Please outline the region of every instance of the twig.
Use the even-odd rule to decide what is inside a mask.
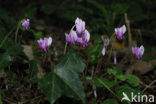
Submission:
[[[128,34],[128,38],[129,46],[133,45],[132,44],[131,29],[130,28],[130,21],[128,20],[127,13],[124,14],[126,24],[127,26]]]
[[[91,76],[93,79],[94,73],[94,66],[92,66]]]
[[[142,92],[144,92],[149,88],[155,83],[156,83],[156,80],[153,81],[148,85],[146,87]]]
[[[22,103],[24,104],[29,102],[33,103],[31,102],[35,102],[33,101],[39,98],[44,96],[41,96],[43,95],[39,96],[38,96],[32,99],[28,100]]]

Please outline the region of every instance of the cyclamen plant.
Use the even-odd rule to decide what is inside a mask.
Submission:
[[[117,37],[117,39],[123,39],[124,37],[124,35],[126,31],[126,26],[124,25],[118,28],[113,29],[115,30],[115,33]],[[135,58],[140,59],[142,56],[144,52],[144,47],[142,46],[138,47],[132,47],[132,53],[137,57]],[[106,48],[109,44],[110,40],[109,40],[108,36],[103,37],[105,36],[100,37],[102,38],[103,44],[102,55],[104,56],[106,52]],[[117,61],[116,54],[114,54],[114,64],[117,64]]]
[[[54,83],[58,83],[56,82],[62,80],[61,78],[65,78],[63,80],[67,80],[67,83],[71,85],[73,90],[74,88],[75,89],[74,91],[78,92],[78,94],[80,90],[82,93],[80,96],[80,99],[83,100],[82,98],[83,98],[85,98],[84,94],[83,94],[83,87],[80,82],[80,79],[78,79],[78,75],[77,70],[79,70],[79,72],[83,72],[83,70],[80,71],[79,69],[83,69],[85,68],[85,64],[73,54],[68,54],[68,60],[66,60],[60,64],[57,65],[62,68],[55,69],[57,70],[53,72],[53,75],[57,75],[60,79],[59,78],[55,80],[56,79],[53,79]],[[65,33],[66,41],[71,44],[79,43],[84,47],[86,47],[87,46],[90,39],[90,34],[86,28],[85,27],[85,23],[82,19],[78,18],[75,20],[75,24],[71,30],[69,34]],[[37,41],[42,50],[45,51],[47,51],[51,45],[53,41],[52,37],[47,37],[49,38],[44,37],[46,38],[41,38],[38,40]],[[132,53],[137,57],[135,58],[140,59],[142,56],[144,52],[144,48],[142,45],[139,47],[132,47]],[[123,26],[119,28],[115,28],[115,33],[117,37],[117,39],[123,39],[126,31],[126,27],[124,24]],[[102,53],[103,57],[106,53],[106,47],[108,47],[110,43],[110,40],[108,36],[102,36],[103,46]],[[22,20],[22,24],[23,28],[28,29],[30,26],[30,21],[31,20],[27,19],[23,21]],[[66,89],[62,89],[59,87],[59,83],[57,86],[58,87],[52,87],[58,89],[60,95],[63,95],[65,91],[64,90]],[[96,99],[98,96],[98,92],[93,87],[93,94]],[[116,54],[114,54],[114,64],[117,64],[117,61]],[[73,78],[76,83],[73,87],[73,81],[70,82],[70,79]],[[44,83],[43,86],[45,85],[48,86],[47,88],[51,88],[51,84],[48,84]],[[72,74],[71,78],[69,79],[70,78],[65,79],[67,75],[68,76],[69,76]],[[54,97],[55,99],[50,102],[54,103],[57,98]],[[70,64],[73,62],[73,64],[76,63],[76,66]],[[49,54],[51,53],[47,54],[49,52],[46,52],[47,55],[51,55]],[[70,69],[71,67],[71,70],[68,70],[68,68]],[[50,81],[48,83],[51,81],[52,82],[50,78],[49,79]],[[75,72],[75,68],[77,68],[76,70]],[[7,85],[6,88],[7,89],[8,89]],[[71,95],[73,93],[72,91]],[[74,29],[75,26],[75,31]],[[80,66],[81,68],[78,67]],[[46,90],[45,93],[47,92]],[[52,93],[54,92],[49,92]],[[82,95],[83,97],[81,98]],[[20,23],[19,25],[21,25]],[[67,58],[66,56],[65,58]],[[63,75],[64,73],[64,77]],[[48,90],[50,89],[46,89]],[[60,88],[61,90],[60,92]],[[80,83],[77,83],[78,82]],[[79,85],[76,85],[77,84]]]
[[[30,19],[26,19],[22,21],[22,24],[23,28],[28,29],[30,24]]]
[[[85,23],[82,19],[78,18],[75,20],[75,23],[74,28],[76,25],[76,31],[72,30],[74,29],[72,28],[69,34],[65,33],[66,39],[67,42],[71,44],[75,44],[76,42],[79,43],[84,47],[86,47],[87,46],[90,39],[90,32],[89,34],[88,30],[85,29]]]

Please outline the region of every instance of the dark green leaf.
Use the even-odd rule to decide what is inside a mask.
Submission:
[[[102,47],[104,47],[100,44],[97,45],[91,46],[90,46],[87,48],[86,53],[88,55],[89,59],[89,61],[93,64],[97,62],[102,56]]]
[[[130,75],[128,76],[127,77],[127,82],[131,85],[135,87],[139,86],[140,79],[136,76],[134,75]]]
[[[104,101],[103,104],[120,104],[114,99],[108,99]]]
[[[123,86],[119,86],[115,88],[115,92],[117,96],[121,99],[123,98],[123,91],[126,95],[127,94],[128,97],[131,98],[131,94],[133,91],[134,95],[138,95],[139,92],[141,95],[141,92],[139,88],[133,88],[127,85],[121,85]]]
[[[3,69],[11,64],[11,57],[6,53],[2,54],[0,54],[0,70]]]
[[[80,79],[78,74],[82,72],[84,70],[85,66],[85,64],[73,53],[67,53],[61,60],[58,65],[57,64],[54,68],[54,72],[50,73],[45,75],[41,81],[39,81],[39,88],[41,88],[44,92],[48,99],[51,103],[52,104],[57,100],[60,96],[65,95],[69,97],[74,98],[78,100],[81,100],[84,104],[85,102],[85,92],[84,94],[82,83]]]
[[[11,71],[7,71],[7,74],[11,82],[16,86],[18,86],[20,84],[16,79],[16,74]]]
[[[103,84],[103,83],[107,86],[109,87],[107,88],[110,88],[116,85],[117,84],[116,81],[110,81],[104,78],[95,78],[94,80],[93,78],[94,84],[98,87],[104,87]]]
[[[108,71],[108,74],[113,74],[115,76],[119,75],[123,75],[122,69],[120,68],[116,68],[112,69],[108,69],[107,73]]]
[[[19,44],[12,41],[7,41],[6,43],[5,41],[4,47],[7,53],[12,56],[20,58],[22,55],[23,57],[21,57],[27,59],[26,58],[26,57],[23,51],[23,47]]]
[[[30,61],[30,81],[33,83],[38,81],[37,75],[38,71],[37,62],[33,60],[34,61]]]

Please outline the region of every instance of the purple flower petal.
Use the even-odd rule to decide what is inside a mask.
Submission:
[[[83,39],[88,42],[90,39],[90,34],[86,29],[83,35]]]
[[[139,49],[140,56],[142,56],[144,52],[144,48],[142,44]]]
[[[50,46],[52,42],[52,38],[50,37],[49,36],[47,45]]]
[[[101,37],[103,41],[104,46],[108,46],[110,41],[108,37],[109,36],[101,36]]]
[[[22,22],[22,26],[26,29],[28,29],[30,24],[30,20],[28,19],[27,19]]]
[[[102,54],[104,57],[106,50],[105,45],[102,50]]]
[[[142,56],[144,52],[144,47],[142,45],[139,47],[132,47],[132,53],[137,57],[135,58],[140,59]]]
[[[82,37],[78,37],[77,40],[78,43],[82,44],[83,42],[83,41]]]
[[[75,44],[75,42],[76,42],[78,37],[77,36],[76,32],[72,30],[70,34],[69,35],[65,33],[66,39],[66,41],[70,43],[71,44]]]
[[[41,39],[41,38],[37,41],[41,48],[41,49],[45,51],[48,50],[49,47],[52,43],[52,38],[50,37],[48,38]]]
[[[97,97],[97,93],[95,89],[94,91],[94,95],[95,99]]]
[[[115,28],[115,32],[117,36],[118,39],[123,39],[123,35],[125,34],[126,30],[126,26],[125,25],[121,26],[123,27]]]
[[[117,62],[117,59],[115,54],[114,59],[114,64],[118,63]]]
[[[77,35],[75,31],[71,31],[71,34],[70,35],[73,42],[75,42],[77,39]]]
[[[70,42],[70,35],[66,33],[65,34],[67,43],[68,42]]]
[[[87,41],[84,41],[84,42],[80,44],[84,47],[86,47],[88,45]]]
[[[83,21],[79,18],[78,17],[75,21],[76,29],[76,33],[77,31],[78,36],[82,34],[85,30],[85,22]]]

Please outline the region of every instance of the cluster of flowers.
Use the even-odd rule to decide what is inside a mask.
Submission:
[[[71,30],[69,34],[65,33],[66,41],[71,44],[75,44],[76,42],[81,44],[83,47],[87,46],[90,39],[90,34],[87,29],[86,31],[85,24],[85,23],[82,19],[78,18],[75,20],[75,24]],[[41,48],[41,49],[45,51],[48,50],[48,49],[52,43],[52,38],[50,37],[48,38],[41,39],[41,38],[37,41]],[[140,59],[142,56],[144,52],[144,47],[142,45],[139,47],[132,47],[132,53],[137,57],[135,58]],[[117,39],[123,39],[124,37],[124,35],[126,31],[126,27],[124,24],[122,27],[116,28],[114,30],[117,37]],[[104,56],[106,51],[106,47],[109,45],[110,41],[108,37],[106,36],[102,36],[103,44],[102,55]],[[30,20],[28,19],[26,19],[22,21],[22,24],[23,28],[28,29],[30,24]],[[114,62],[116,65],[116,56],[114,56]],[[76,28],[76,30],[72,30],[74,29],[75,26]]]
[[[140,59],[142,56],[144,52],[144,48],[142,44],[140,47],[132,47],[132,53],[137,57],[135,58]],[[123,39],[124,37],[124,35],[126,31],[126,27],[124,24],[122,27],[116,28],[114,30],[117,37],[117,39]],[[106,47],[109,45],[109,41],[110,41],[108,37],[105,37],[105,39],[102,35],[102,41],[103,39],[104,46],[102,50],[102,55],[104,56],[106,51]],[[114,64],[116,64],[116,54],[114,57]]]
[[[142,44],[140,47],[132,47],[132,53],[137,57],[135,58],[140,59],[142,56],[144,52],[144,48]],[[124,35],[126,31],[126,27],[124,24],[123,26],[119,28],[115,28],[115,32],[117,36],[118,39],[123,39]]]
[[[83,47],[87,46],[88,41],[89,43],[90,37],[90,32],[89,34],[88,30],[85,29],[85,22],[79,18],[78,17],[75,21],[75,25],[73,26],[76,26],[76,31],[72,30],[74,29],[72,28],[69,34],[65,33],[66,39],[67,42],[71,44],[75,44],[76,42],[80,43]]]

